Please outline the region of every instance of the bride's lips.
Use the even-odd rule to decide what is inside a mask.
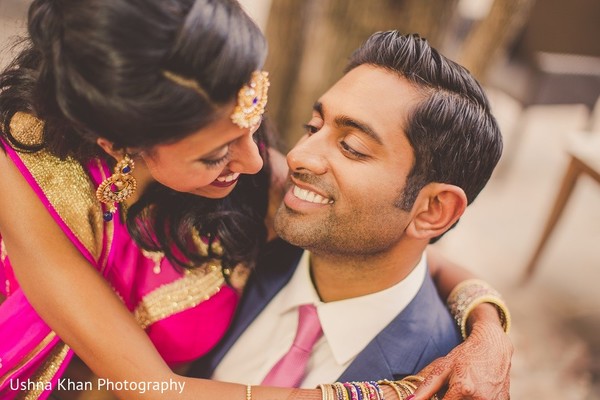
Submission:
[[[239,179],[240,173],[231,173],[220,176],[211,183],[211,185],[219,187],[228,187],[236,183]]]

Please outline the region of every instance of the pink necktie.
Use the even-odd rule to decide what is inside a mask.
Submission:
[[[323,333],[315,306],[310,304],[299,306],[299,321],[295,339],[291,347],[288,351],[274,366],[269,372],[261,384],[266,385],[285,387],[298,387],[302,381],[306,373],[306,367],[314,345]]]

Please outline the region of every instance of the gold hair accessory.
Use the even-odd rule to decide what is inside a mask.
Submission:
[[[253,72],[249,83],[241,88],[238,94],[237,104],[231,116],[232,121],[241,128],[248,128],[253,127],[259,124],[264,113],[268,97],[268,88],[270,84],[268,78],[268,72],[264,71]]]
[[[202,97],[210,101],[210,96],[206,92],[198,83],[196,80],[184,77],[178,74],[174,73],[170,71],[164,70],[162,73],[164,77],[165,77],[174,83],[192,90],[194,91]]]
[[[471,312],[479,305],[483,303],[490,303],[494,305],[498,312],[504,330],[507,334],[510,330],[511,320],[510,312],[500,294],[485,281],[478,279],[469,279],[457,285],[448,296],[447,303],[451,313],[459,326],[463,339],[467,338],[467,331],[466,327],[468,318]]]
[[[107,205],[107,211],[102,215],[105,221],[111,221],[116,210],[115,203],[121,203],[132,195],[135,191],[137,187],[137,183],[135,179],[131,174],[134,168],[134,162],[126,153],[122,160],[118,162],[114,168],[114,173],[100,184],[96,192],[96,196],[99,201]]]

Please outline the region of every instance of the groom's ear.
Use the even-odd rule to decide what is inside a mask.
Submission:
[[[411,212],[413,217],[406,230],[408,235],[416,239],[430,239],[441,235],[451,228],[455,224],[465,211],[467,204],[467,199],[465,193],[460,187],[453,185],[441,183],[430,183],[421,190],[416,200]]]

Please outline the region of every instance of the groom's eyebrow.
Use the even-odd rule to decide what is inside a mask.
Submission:
[[[317,101],[313,104],[313,110],[320,114],[322,117],[323,115],[323,106],[321,102]]]
[[[354,129],[360,131],[366,135],[378,144],[383,145],[383,142],[380,135],[368,124],[364,122],[356,120],[356,119],[349,116],[342,115],[336,117],[334,121],[337,127],[346,127]],[[325,114],[324,106],[321,102],[318,101],[313,104],[313,110],[317,112],[323,118]]]

